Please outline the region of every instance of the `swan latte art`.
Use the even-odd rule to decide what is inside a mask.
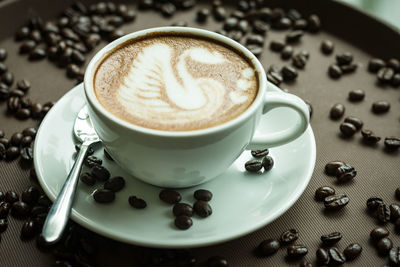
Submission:
[[[245,56],[224,44],[208,38],[175,33],[153,33],[153,34],[128,41],[110,52],[99,65],[94,76],[94,85],[96,96],[104,108],[117,117],[132,124],[153,129],[169,131],[185,131],[208,128],[231,120],[243,113],[253,102],[258,92],[258,77],[254,66]]]

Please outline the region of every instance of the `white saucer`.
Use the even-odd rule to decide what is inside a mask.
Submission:
[[[214,196],[210,203],[213,209],[213,215],[204,219],[194,216],[192,227],[184,231],[176,229],[173,222],[172,207],[158,199],[160,188],[146,184],[126,174],[114,163],[104,158],[101,144],[94,154],[103,159],[103,165],[107,167],[113,176],[119,175],[125,177],[126,187],[116,195],[116,200],[110,204],[97,204],[91,195],[95,188],[102,187],[102,182],[91,187],[79,182],[72,215],[74,221],[91,230],[107,237],[129,243],[146,246],[176,248],[196,247],[210,245],[234,239],[254,231],[270,223],[289,209],[300,196],[309,182],[315,165],[316,153],[315,139],[310,126],[307,131],[298,139],[286,145],[269,150],[275,161],[274,169],[264,174],[248,174],[244,168],[244,163],[251,158],[250,151],[245,151],[223,175],[209,182],[193,188],[179,190],[183,198],[183,202],[194,203],[193,192],[200,188],[211,190]],[[36,137],[34,155],[36,172],[40,183],[49,198],[54,201],[66,178],[73,164],[74,145],[75,141],[72,130],[74,121],[78,112],[85,103],[85,98],[82,85],[78,85],[59,100],[44,119]],[[259,130],[267,131],[266,124],[271,132],[295,121],[289,109],[280,108],[271,112],[271,116],[264,116],[260,123]],[[128,204],[128,198],[132,194],[147,200],[147,208],[138,211]]]

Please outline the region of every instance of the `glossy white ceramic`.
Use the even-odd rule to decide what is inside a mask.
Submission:
[[[194,203],[193,192],[198,189],[203,188],[213,191],[214,196],[210,203],[213,209],[213,215],[204,219],[194,216],[192,227],[185,231],[175,229],[173,222],[172,207],[160,201],[158,195],[161,189],[143,182],[130,176],[115,163],[105,159],[101,145],[96,148],[95,155],[103,159],[103,165],[109,169],[113,176],[122,175],[126,181],[126,187],[117,193],[115,202],[106,205],[95,203],[91,195],[94,189],[102,187],[104,183],[98,183],[92,187],[79,183],[71,216],[74,221],[95,232],[114,239],[133,244],[156,247],[184,248],[210,245],[234,239],[261,228],[277,218],[293,205],[305,189],[311,177],[314,168],[316,156],[315,138],[310,126],[305,133],[293,142],[269,150],[275,161],[273,169],[265,174],[250,174],[245,171],[244,163],[251,158],[250,151],[243,152],[235,162],[219,177],[199,186],[186,189],[179,189],[185,203]],[[75,145],[72,130],[76,115],[85,103],[83,86],[79,85],[60,99],[43,120],[35,141],[34,162],[40,184],[50,199],[54,201],[63,184],[74,161]],[[264,133],[278,131],[285,128],[296,120],[292,110],[279,108],[270,112],[272,116],[262,116],[257,130]],[[128,198],[132,194],[147,200],[148,207],[143,210],[134,210],[128,203]],[[208,155],[214,161],[222,160],[212,155]]]
[[[243,46],[229,38],[210,31],[186,27],[160,27],[132,33],[118,39],[106,46],[96,54],[89,64],[85,75],[84,84],[89,110],[93,125],[98,135],[109,152],[120,166],[135,177],[151,184],[163,187],[181,188],[201,184],[223,173],[239,156],[246,148],[259,148],[279,146],[295,139],[307,129],[309,120],[309,112],[305,103],[299,97],[276,90],[267,92],[267,87],[275,87],[267,81],[264,69],[256,57]],[[210,38],[224,43],[242,53],[251,60],[258,74],[259,82],[259,90],[255,100],[249,108],[238,117],[223,124],[208,128],[199,130],[175,132],[150,129],[131,124],[118,118],[106,110],[99,102],[96,97],[93,86],[93,77],[98,66],[109,53],[126,41],[150,34],[177,32]],[[282,106],[290,108],[298,113],[297,119],[291,121],[294,122],[285,128],[280,127],[280,131],[254,134],[261,116],[273,109]],[[276,120],[280,124],[282,120]]]

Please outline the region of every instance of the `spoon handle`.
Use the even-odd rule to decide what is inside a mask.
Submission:
[[[58,241],[61,237],[65,227],[68,221],[71,210],[72,205],[77,184],[84,159],[91,142],[84,142],[81,146],[78,154],[74,164],[63,186],[51,208],[48,214],[44,225],[42,231],[42,235],[46,242],[50,243],[54,243]]]

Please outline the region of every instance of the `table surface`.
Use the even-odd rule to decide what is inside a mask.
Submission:
[[[282,84],[282,88],[312,102],[314,112],[311,122],[316,138],[317,148],[317,160],[314,173],[310,183],[304,193],[291,209],[274,222],[255,232],[230,242],[208,247],[193,249],[194,255],[201,261],[212,255],[223,255],[229,260],[229,266],[299,266],[300,260],[293,261],[286,258],[286,250],[282,249],[275,255],[265,258],[253,257],[253,250],[263,240],[270,238],[278,238],[283,231],[294,227],[301,234],[297,244],[304,243],[309,249],[309,254],[304,258],[314,263],[316,250],[320,244],[320,236],[337,230],[344,235],[338,246],[342,250],[350,243],[359,242],[363,247],[363,253],[358,259],[345,265],[354,266],[382,266],[387,262],[387,258],[379,256],[369,241],[369,232],[379,224],[365,211],[365,202],[370,196],[379,195],[389,204],[396,202],[394,192],[399,183],[400,168],[399,159],[400,153],[385,153],[382,142],[374,148],[362,144],[359,132],[354,138],[344,139],[339,136],[340,121],[329,120],[329,108],[335,103],[340,102],[346,105],[346,114],[360,117],[364,122],[365,127],[373,130],[381,137],[400,135],[399,118],[400,110],[399,89],[383,88],[376,85],[376,77],[365,70],[369,59],[376,54],[385,54],[398,44],[384,43],[382,45],[371,39],[375,46],[365,50],[358,47],[359,43],[344,39],[344,35],[349,36],[363,26],[356,23],[348,27],[339,28],[342,35],[323,31],[317,34],[306,34],[295,50],[305,49],[311,52],[311,56],[305,70],[301,71],[296,82],[289,84]],[[23,77],[31,81],[32,87],[29,93],[32,99],[43,103],[50,100],[55,101],[72,88],[75,82],[65,78],[65,70],[56,68],[47,61],[31,63],[19,55],[12,34],[20,25],[11,25],[10,27],[0,26],[0,47],[4,47],[10,52],[6,63],[18,79]],[[39,251],[36,247],[34,240],[23,242],[19,240],[20,229],[23,222],[10,217],[8,230],[1,235],[0,248],[0,266],[50,266],[54,259],[50,254]],[[11,20],[21,23],[32,13],[38,12],[45,17],[53,17],[57,14],[52,10],[60,10],[73,1],[32,0],[27,2],[9,0],[17,6],[9,13],[0,15],[0,25],[8,25]],[[335,44],[335,52],[351,51],[360,66],[356,73],[347,75],[338,80],[332,80],[327,75],[327,68],[334,60],[334,56],[324,56],[319,52],[320,42],[325,39],[331,39]],[[137,247],[109,241],[109,245],[102,249],[96,261],[96,266],[135,266],[135,257],[142,251]],[[21,168],[18,161],[10,162],[0,161],[0,191],[14,190],[20,192],[33,182],[29,180],[29,170]],[[340,193],[346,193],[350,198],[350,204],[339,212],[327,213],[322,204],[313,199],[315,189],[323,185],[331,185]],[[146,15],[139,14],[138,19],[132,24],[123,27],[126,32],[162,25],[168,25],[180,20],[188,20],[192,23],[193,13],[179,13],[172,19],[166,20],[154,12],[147,12]],[[353,182],[346,184],[337,184],[332,177],[325,176],[323,169],[326,163],[333,160],[342,160],[354,166],[359,173]],[[32,120],[21,122],[4,113],[0,115],[0,129],[5,130],[7,135],[37,124]],[[386,5],[391,5],[394,1],[346,1],[365,6],[367,10],[388,10],[385,15],[389,21],[400,27],[396,14]],[[278,54],[271,52],[266,46],[260,60],[266,69],[271,64],[282,66],[286,63],[281,60]],[[381,99],[388,100],[392,105],[390,112],[379,117],[370,111],[372,102]],[[348,92],[353,89],[365,89],[367,98],[360,103],[351,103],[346,99]],[[387,224],[394,244],[400,247],[400,237],[394,230],[393,224]],[[288,0],[281,3],[303,5],[307,12],[314,9],[307,0],[292,2]],[[269,31],[267,41],[283,38],[285,32]],[[328,29],[336,28],[334,20],[327,21],[329,14],[325,12],[321,19]],[[221,27],[211,23],[201,26],[213,31]],[[372,2],[378,2],[387,7],[372,8]],[[3,101],[0,105],[2,111],[6,109],[6,105]],[[398,51],[392,55],[399,57]],[[346,13],[346,22],[350,13]],[[391,48],[385,52],[385,46]]]

